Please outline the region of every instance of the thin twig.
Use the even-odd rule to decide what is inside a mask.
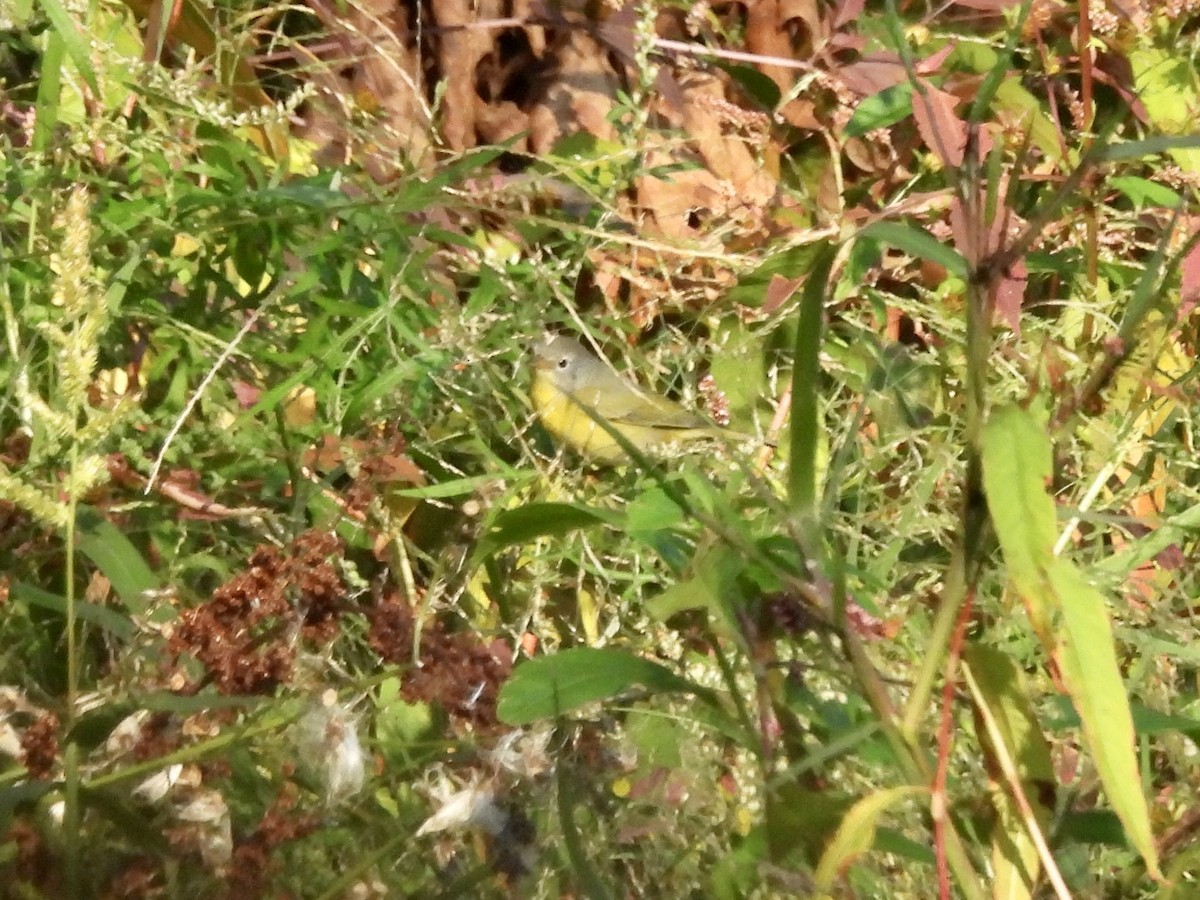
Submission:
[[[168,449],[212,381],[218,372],[243,338],[254,326],[263,312],[271,303],[275,294],[271,294],[257,309],[251,311],[241,329],[225,347],[188,401],[168,433],[156,458],[143,493],[148,494],[153,490]]]
[[[726,50],[661,38],[656,38],[653,43],[656,49],[684,54],[793,69],[809,72],[820,71],[810,63],[788,58],[756,54],[740,51]]]
[[[952,735],[953,711],[957,680],[957,672],[973,604],[973,595],[969,592],[960,608],[957,622],[950,644],[943,687],[941,718],[938,736],[938,753],[932,791],[932,813],[935,836],[935,852],[940,900],[949,900],[951,893],[950,874],[946,852],[946,826],[949,814],[949,807],[946,791]]]
[[[760,473],[766,472],[778,443],[778,436],[787,420],[791,406],[792,385],[790,378],[787,386],[776,405],[775,414],[766,432],[763,445],[758,452],[755,462],[755,469]]]
[[[970,690],[979,714],[992,745],[997,762],[1028,834],[1037,850],[1040,859],[1056,895],[1061,900],[1072,900],[1072,896],[1060,872],[1023,788],[1014,759],[1004,741],[1004,737],[968,664],[963,663],[962,674]]]
[[[1200,828],[1200,808],[1194,808],[1190,810],[1165,833],[1158,839],[1157,848],[1160,856],[1166,856],[1180,844],[1192,838]]]

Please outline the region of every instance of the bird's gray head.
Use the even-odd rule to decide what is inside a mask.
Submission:
[[[588,384],[607,371],[604,364],[573,338],[562,336],[549,336],[537,345],[534,352],[534,367],[550,378],[559,389],[567,393],[574,393],[581,384]]]

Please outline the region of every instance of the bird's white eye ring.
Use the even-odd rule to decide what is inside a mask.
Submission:
[[[567,369],[569,362],[568,358],[564,357],[558,361],[558,367],[561,369]]]

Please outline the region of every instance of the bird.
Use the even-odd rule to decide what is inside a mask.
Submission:
[[[631,461],[630,453],[597,421],[601,419],[640,452],[650,454],[664,450],[675,444],[705,439],[746,439],[746,435],[719,428],[710,421],[667,398],[642,388],[615,372],[607,362],[594,355],[575,339],[565,335],[547,335],[534,347],[531,397],[536,413],[552,436],[592,460],[608,464],[619,464]]]

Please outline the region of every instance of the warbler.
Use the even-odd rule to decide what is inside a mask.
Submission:
[[[667,398],[643,389],[619,375],[604,361],[586,349],[575,339],[564,336],[547,336],[534,350],[531,396],[536,411],[543,424],[554,437],[593,460],[610,464],[630,461],[629,455],[616,439],[597,422],[601,418],[639,451],[651,454],[672,444],[703,439],[746,439],[746,435],[721,429],[708,420]]]

